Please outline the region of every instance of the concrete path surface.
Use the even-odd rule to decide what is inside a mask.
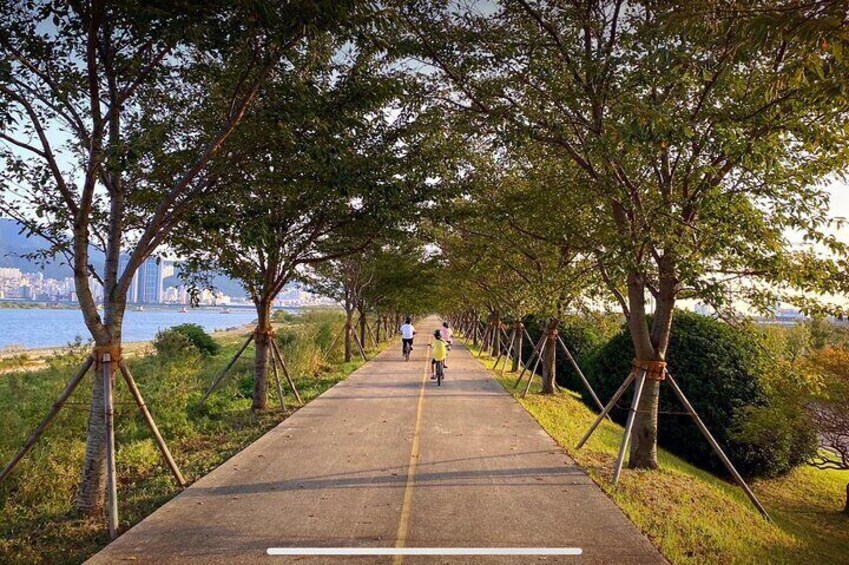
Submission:
[[[438,319],[429,318],[420,323],[411,361],[404,362],[397,345],[387,350],[145,519],[90,560],[94,564],[132,561],[138,563],[320,563],[334,564],[465,563],[666,563],[657,551],[623,514],[466,349],[458,345],[449,355],[447,377],[441,388],[428,378],[429,359],[426,345]],[[415,548],[420,547],[581,547],[583,556],[376,556],[340,557],[268,556],[269,547]]]

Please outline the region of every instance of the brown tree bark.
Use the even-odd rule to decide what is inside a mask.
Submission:
[[[645,303],[646,287],[640,275],[632,272],[628,278],[628,291],[630,314],[628,322],[636,357],[641,360],[664,361],[668,346],[675,303],[675,284],[669,272],[665,273],[662,265],[661,278],[654,318],[650,329],[646,318]],[[658,469],[657,454],[657,427],[659,396],[661,381],[647,379],[645,383],[634,421],[629,452],[629,468]],[[666,266],[671,270],[671,263]]]
[[[110,245],[106,252],[107,256],[104,283],[104,312],[101,318],[90,286],[88,264],[88,227],[82,222],[75,228],[74,241],[74,282],[84,320],[98,347],[120,348],[122,343],[122,326],[126,303],[126,292],[119,289],[117,272],[120,252],[120,241],[123,224],[121,218],[123,199],[119,198],[112,201],[113,216],[110,228]],[[99,514],[105,506],[106,486],[106,445],[105,400],[102,380],[99,372],[95,370],[96,377],[92,379],[90,402],[90,414],[87,427],[86,447],[81,474],[80,484],[74,503],[74,509],[77,513],[90,516]],[[113,363],[109,365],[113,372],[117,369],[118,363]]]
[[[514,342],[514,353],[511,370],[513,372],[517,372],[519,369],[520,360],[522,355],[524,327],[521,322],[517,322],[514,326],[515,337]]]
[[[496,357],[500,354],[501,342],[501,320],[498,312],[494,312],[491,317],[492,323],[491,327],[490,352],[492,357]]]
[[[87,439],[79,490],[75,499],[74,508],[78,513],[91,516],[99,514],[105,505],[106,467],[106,428],[104,416],[105,410],[105,398],[100,369],[98,368],[92,381],[90,404],[90,415],[87,428]],[[120,301],[113,301],[106,309],[104,323],[113,329],[108,333],[115,338],[97,339],[95,343],[97,347],[121,348],[121,327],[125,305]],[[111,363],[110,367],[114,375],[119,363]]]
[[[353,320],[352,321],[354,308],[350,306],[346,306],[346,317],[344,331],[345,332],[344,339],[344,361],[349,363],[352,359],[352,344]]]
[[[358,307],[360,317],[359,321],[359,325],[360,343],[364,349],[368,346],[366,344],[367,332],[367,321],[365,313],[365,309],[364,305],[361,301]]]
[[[268,333],[272,330],[271,319],[271,302],[267,300],[260,300],[256,305],[258,319],[256,331],[255,346],[255,358],[254,362],[255,378],[252,400],[252,410],[266,410],[268,401],[268,371],[271,358],[271,345],[270,340],[274,338]]]
[[[87,428],[87,438],[79,489],[74,502],[74,511],[87,516],[93,516],[99,514],[105,506],[106,474],[106,427],[104,417],[105,408],[103,382],[98,368],[93,373],[90,401],[90,415]],[[113,344],[108,343],[97,343],[98,346],[108,346]]]
[[[542,356],[542,394],[553,394],[555,391],[556,367],[557,329],[560,321],[553,317],[546,330],[548,336]]]

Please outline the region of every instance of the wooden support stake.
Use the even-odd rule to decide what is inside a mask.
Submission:
[[[524,365],[522,370],[515,384],[514,385],[514,389],[518,387],[525,373],[533,363],[535,358],[539,355],[539,352],[545,336],[543,335],[536,343],[530,357],[527,365]],[[532,340],[528,334],[529,341],[533,341]]]
[[[367,362],[368,360],[364,351],[363,344],[361,343],[356,331],[355,332],[352,327],[351,332],[353,333],[351,334],[354,338],[354,340],[358,347],[360,353],[364,362]]]
[[[478,354],[478,358],[480,358],[484,351],[488,350],[488,340],[490,332],[490,325],[487,325],[485,328],[483,333],[481,337],[481,347]]]
[[[106,513],[108,528],[108,534],[111,541],[118,537],[118,523],[117,482],[115,456],[114,413],[113,390],[113,376],[111,354],[102,352],[99,367],[102,373],[102,382],[104,398],[104,411],[106,442],[106,492],[107,498]]]
[[[558,340],[570,363],[591,395],[600,410],[604,411],[604,407],[597,396],[594,390],[573,357],[560,336],[558,334]]]
[[[224,369],[216,376],[208,389],[198,404],[198,408],[202,407],[205,402],[211,394],[220,384],[224,377],[234,365],[248,346],[255,338],[255,333],[251,333],[246,341]]]
[[[530,343],[535,344],[530,357],[529,358],[528,365],[533,362],[533,358],[536,353],[537,355],[537,347],[540,342],[534,342],[524,325],[522,327],[522,331],[529,344]],[[519,356],[522,366],[522,371],[521,375],[527,367],[521,357],[522,351],[521,347],[519,351]]]
[[[701,419],[680,388],[670,374],[666,371],[666,377],[680,401],[694,420],[697,426],[708,441],[734,479],[760,513],[768,522],[772,520],[765,509],[738,472],[730,460],[726,455]]]
[[[274,347],[272,345],[271,360],[271,364],[277,393],[280,404],[282,410],[285,410],[285,403],[284,396],[281,384],[279,377],[278,366],[278,362],[275,355]],[[273,336],[270,340],[273,341]]]
[[[542,358],[542,354],[539,354],[535,365],[533,369],[529,374],[527,385],[522,395],[522,399],[526,396],[529,390],[531,385],[537,368]],[[550,334],[546,333],[541,341],[542,345],[541,346],[540,351],[542,351],[546,345]]]
[[[522,361],[524,330],[524,324],[521,322],[517,322],[514,326],[514,334],[516,338],[516,343],[514,349],[514,356],[512,364],[511,371],[516,372],[520,371],[520,365],[523,365]]]
[[[576,446],[579,450],[586,442],[604,418],[609,417],[609,413],[624,393],[635,377],[633,370],[620,386],[611,399]]]
[[[331,353],[342,335],[343,335],[345,331],[344,327],[343,330],[338,333],[329,347],[324,353],[321,357],[325,358]]]
[[[502,352],[500,350],[499,353],[497,357],[493,366],[493,370],[496,370],[498,365],[501,360],[503,356]]]
[[[34,445],[49,427],[65,403],[88,372],[94,362],[93,358],[89,356],[79,369],[53,404],[45,417],[28,438],[23,446],[0,473],[0,484],[5,479]]]
[[[305,405],[294,382],[289,372],[282,355],[279,350],[276,343],[272,341],[273,354],[276,354],[278,360],[283,371],[285,377],[291,388],[296,399],[301,406]]]
[[[626,424],[622,441],[615,465],[612,482],[614,485],[618,483],[623,465],[626,452],[629,444],[635,418],[646,379],[647,372],[644,368],[640,377],[636,383],[633,397]]]
[[[179,486],[186,487],[187,483],[181,473],[150,412],[127,365],[126,365],[122,359],[119,363],[119,369],[140,411],[156,442],[162,456]]]
[[[372,341],[372,342],[375,347],[379,345],[378,338],[375,329],[377,322],[369,326],[368,322],[366,326],[367,328],[367,332]]]
[[[511,337],[509,346],[507,350],[507,354],[505,357],[504,365],[502,367],[501,374],[503,377],[507,364],[507,358],[510,358],[512,362],[511,353],[515,355],[514,348],[514,343],[516,336],[515,329]]]

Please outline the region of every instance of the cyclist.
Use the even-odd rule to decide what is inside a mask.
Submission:
[[[453,330],[449,327],[449,323],[445,320],[442,324],[441,332],[443,341],[445,341],[447,345],[447,351],[450,351],[453,344]],[[447,369],[447,362],[442,364]]]
[[[442,329],[440,330],[442,335],[442,339],[448,344],[449,351],[453,343],[453,330],[449,327],[449,323],[445,320],[442,324]]]
[[[434,338],[429,345],[432,350],[431,375],[431,380],[436,380],[436,366],[437,362],[443,363],[443,368],[445,367],[444,363],[447,356],[447,345],[445,341],[443,341],[441,333],[438,328],[434,333]]]
[[[405,319],[405,323],[400,327],[400,331],[402,339],[402,354],[404,354],[408,343],[411,352],[413,348],[413,340],[416,333],[415,329],[411,322],[411,317],[407,316]]]

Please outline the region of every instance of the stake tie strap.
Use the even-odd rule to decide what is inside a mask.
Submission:
[[[546,330],[546,333],[552,338],[558,335],[559,333],[557,329],[558,328],[550,328]]]
[[[103,357],[105,354],[109,354],[111,363],[119,363],[122,359],[122,350],[120,345],[107,345],[105,346],[96,346],[93,348],[92,355],[97,366],[101,365],[103,361]]]
[[[269,338],[273,338],[275,334],[274,330],[273,328],[269,328],[265,330],[256,329],[255,333],[257,337],[266,336]]]
[[[646,371],[646,377],[648,380],[659,381],[665,380],[667,363],[665,361],[649,360],[642,360],[634,358],[632,362],[633,369]]]

